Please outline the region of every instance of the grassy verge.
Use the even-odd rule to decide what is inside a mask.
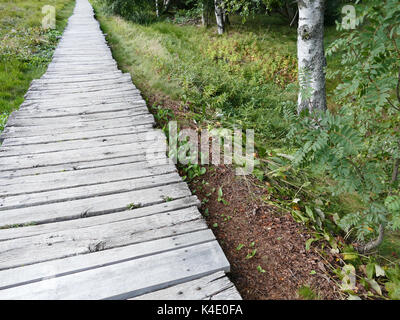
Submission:
[[[74,0],[48,0],[44,1],[26,0],[0,0],[0,7],[1,14],[0,23],[0,131],[1,131],[9,113],[18,108],[23,101],[23,97],[29,87],[30,82],[34,79],[39,78],[45,71],[62,32],[66,25],[68,17],[71,15],[75,2]],[[42,30],[42,6],[49,5],[56,7],[56,29],[48,31]]]

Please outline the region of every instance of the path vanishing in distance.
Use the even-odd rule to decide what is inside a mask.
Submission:
[[[22,106],[11,115],[1,136],[0,165],[0,299],[240,299],[240,295],[225,274],[231,267],[214,236],[198,210],[199,202],[179,175],[174,164],[166,156],[167,145],[164,133],[154,128],[154,120],[139,92],[132,83],[130,75],[119,71],[88,0],[77,0],[76,7],[47,71],[42,78],[33,81]]]

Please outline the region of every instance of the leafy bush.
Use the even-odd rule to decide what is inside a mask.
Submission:
[[[96,0],[101,3],[104,11],[109,14],[118,15],[128,20],[141,24],[147,24],[155,21],[156,19],[155,13],[154,11],[155,9],[153,1],[143,0]]]
[[[355,231],[358,239],[362,240],[372,237],[380,225],[386,225],[392,229],[400,229],[400,196],[398,178],[400,151],[400,134],[398,126],[400,119],[400,36],[400,3],[396,0],[377,1],[373,0],[363,6],[359,5],[358,20],[358,30],[343,32],[341,37],[331,45],[328,54],[341,53],[342,68],[330,73],[331,77],[340,77],[342,82],[337,88],[336,93],[337,103],[343,106],[336,116],[329,111],[324,114],[318,113],[304,117],[300,124],[293,127],[290,135],[297,143],[300,148],[295,156],[294,165],[306,167],[324,174],[335,182],[329,187],[332,195],[346,193],[351,194],[360,201],[361,207],[342,217],[339,224],[346,232]]]

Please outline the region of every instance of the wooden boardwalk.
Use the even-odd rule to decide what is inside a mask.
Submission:
[[[77,0],[77,5],[47,71],[42,78],[33,82],[20,109],[12,114],[0,139],[3,143],[0,151],[0,299],[241,299],[238,293],[225,274],[229,269],[229,264],[213,234],[208,228],[197,208],[199,204],[166,156],[166,143],[164,133],[153,128],[154,120],[139,92],[132,83],[130,76],[119,71],[87,0]]]

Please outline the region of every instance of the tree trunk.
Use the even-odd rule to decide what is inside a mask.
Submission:
[[[208,0],[203,0],[202,5],[202,24],[203,26],[208,27],[209,25],[209,13]]]
[[[167,12],[170,4],[171,0],[163,0],[163,11],[164,13]]]
[[[308,109],[310,111],[319,109],[326,110],[325,67],[326,63],[324,52],[323,36],[324,30],[324,10],[325,0],[298,0],[299,15],[298,38],[297,46],[298,48],[298,62],[299,74],[300,90],[298,98],[298,112]]]
[[[223,13],[224,11],[222,5],[222,0],[215,0],[215,13],[217,26],[218,30],[218,34],[223,34],[224,32],[224,22]]]
[[[224,25],[225,27],[230,25],[230,22],[229,17],[225,10],[223,10],[223,19]]]
[[[156,10],[156,16],[159,17],[159,7],[158,0],[155,0]]]

